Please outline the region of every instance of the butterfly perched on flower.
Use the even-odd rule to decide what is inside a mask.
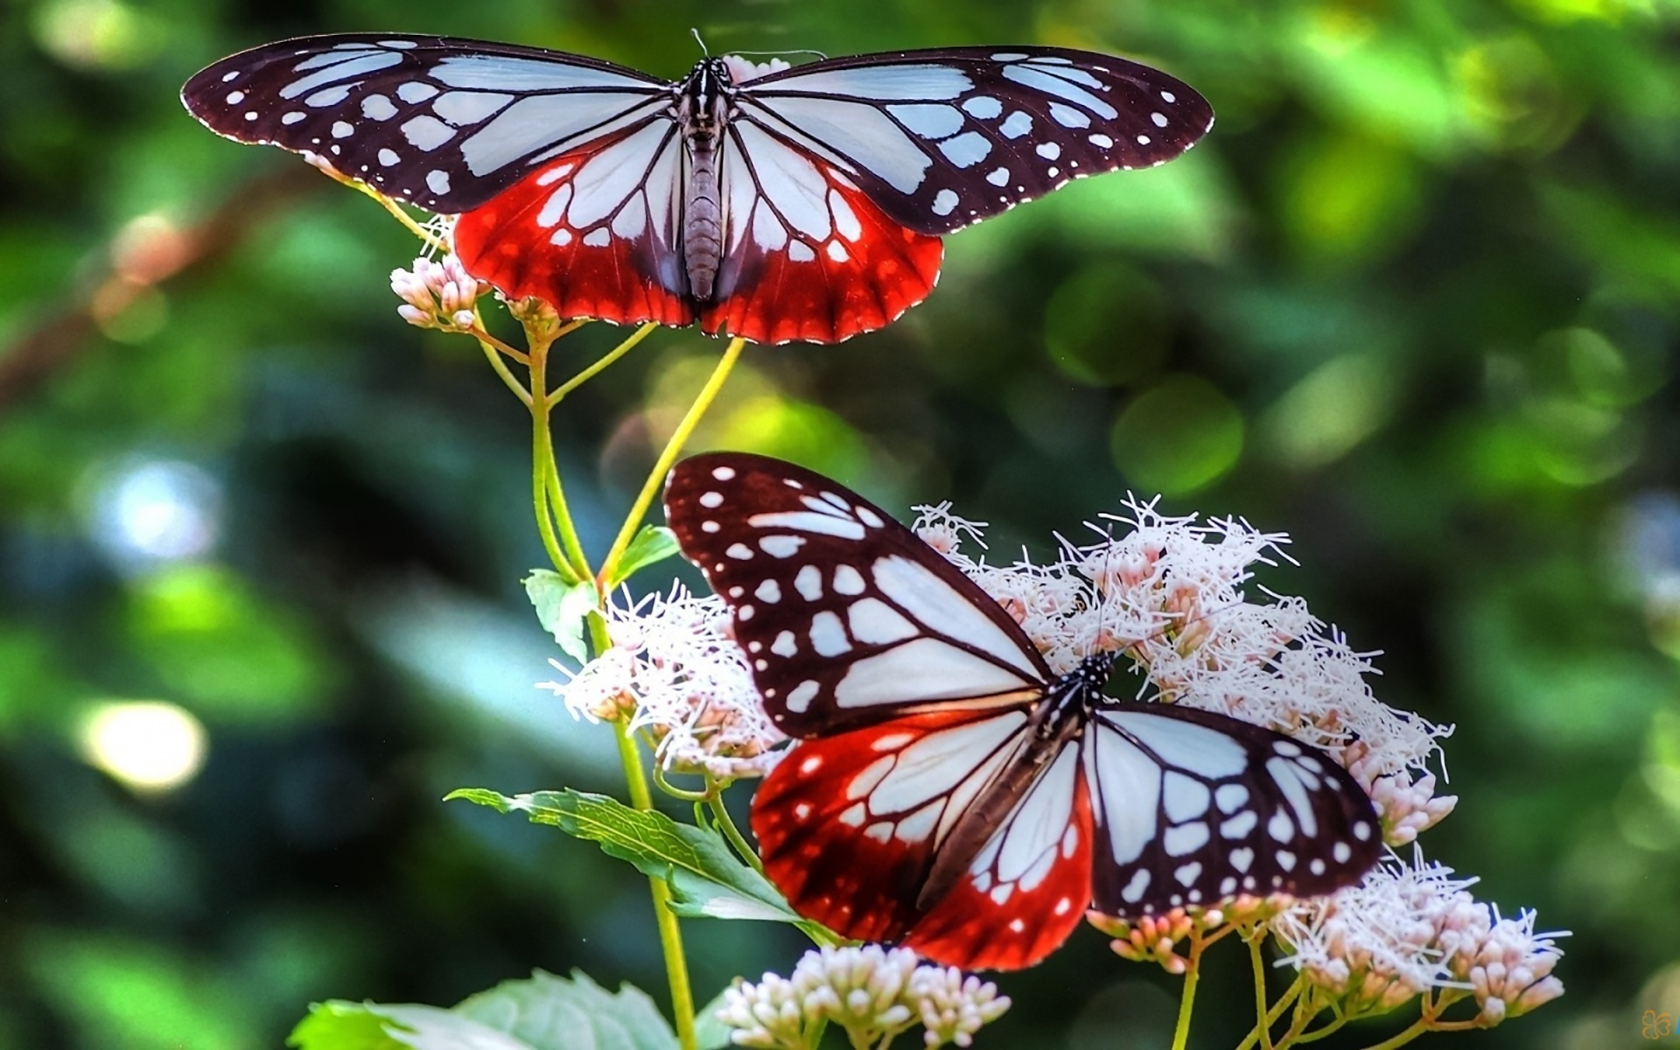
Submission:
[[[512,297],[538,296],[564,316],[684,325],[761,342],[833,342],[886,325],[930,293],[942,258],[941,236],[1089,174],[1157,165],[1189,149],[1212,125],[1212,109],[1194,90],[1165,73],[1117,57],[1060,48],[957,48],[890,53],[763,67],[736,57],[704,59],[681,81],[667,82],[599,59],[533,48],[443,37],[351,33],[271,43],[221,60],[190,78],[182,92],[187,109],[219,135],[307,153],[384,194],[439,213],[458,213],[453,248],[469,271]]]
[[[1031,966],[1063,942],[1091,907],[1107,915],[1138,916],[1245,895],[1318,895],[1355,882],[1379,858],[1381,830],[1374,806],[1352,777],[1324,753],[1270,730],[1218,713],[1103,695],[1115,654],[1098,652],[1058,677],[1005,609],[907,528],[844,486],[793,464],[746,453],[693,456],[674,467],[666,486],[666,514],[683,550],[732,609],[735,639],[748,656],[766,710],[777,727],[800,741],[759,787],[751,815],[765,870],[796,910],[850,938],[901,943],[944,965],[1005,969]]]

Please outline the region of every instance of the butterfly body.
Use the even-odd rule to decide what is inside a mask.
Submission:
[[[798,742],[759,787],[751,817],[765,871],[798,911],[849,937],[902,943],[945,965],[1007,969],[1032,965],[1068,937],[1090,907],[1111,915],[1146,915],[1245,895],[1326,893],[1357,880],[1382,848],[1376,810],[1355,781],[1328,756],[1278,733],[1215,712],[1104,695],[1115,655],[1095,652],[1065,674],[1055,674],[1001,605],[881,509],[819,474],[766,457],[721,453],[693,457],[673,469],[666,491],[666,516],[684,551],[733,610],[735,639],[746,653],[770,719]]]
[[[1157,165],[1187,150],[1211,126],[1212,110],[1191,88],[1163,72],[1113,56],[1058,48],[954,48],[844,57],[766,71],[737,58],[705,59],[676,83],[587,56],[466,39],[392,34],[343,34],[277,42],[218,61],[187,81],[182,99],[193,114],[222,136],[307,153],[387,195],[456,216],[454,249],[468,270],[510,296],[546,298],[562,316],[683,325],[764,342],[833,342],[882,327],[929,294],[939,273],[943,236],[1087,175]]]

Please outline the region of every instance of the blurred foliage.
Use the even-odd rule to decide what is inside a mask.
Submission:
[[[1275,0],[716,1],[239,4],[204,0],[12,0],[0,21],[0,1047],[274,1047],[314,1000],[452,1003],[536,967],[664,988],[644,880],[588,845],[439,798],[452,787],[617,789],[606,730],[573,723],[536,682],[557,650],[531,617],[519,580],[544,559],[529,518],[526,421],[470,343],[402,325],[384,283],[414,244],[372,204],[282,154],[219,141],[183,114],[175,93],[190,72],[225,53],[294,33],[385,28],[470,35],[588,52],[674,77],[695,60],[694,25],[713,51],[818,48],[833,54],[958,43],[1033,42],[1119,51],[1162,64],[1209,96],[1220,123],[1193,154],[1159,170],[1090,180],[952,238],[938,291],[892,328],[839,347],[751,350],[698,441],[794,457],[894,506],[952,498],[962,514],[992,521],[999,554],[1076,531],[1128,488],[1293,535],[1299,561],[1258,582],[1300,594],[1380,657],[1382,698],[1460,727],[1447,748],[1459,811],[1422,840],[1432,856],[1482,880],[1478,894],[1567,930],[1566,997],[1535,1020],[1450,1038],[1463,1047],[1633,1047],[1643,1010],[1680,1007],[1680,394],[1674,379],[1680,327],[1680,8],[1671,0]],[[559,455],[587,544],[597,553],[718,348],[694,332],[658,333],[556,414]],[[999,982],[1017,1005],[988,1037],[994,1046],[1150,1046],[1171,1023],[1175,981],[1115,959],[1088,930],[1041,968]],[[139,700],[204,729],[208,755],[172,790],[122,779],[88,729],[91,712]],[[799,937],[768,924],[690,922],[697,994],[793,961]],[[1243,962],[1212,956],[1193,1044],[1230,1046],[1248,1026]],[[586,329],[557,350],[562,368],[611,346],[613,331]],[[1324,1045],[1360,1046],[1378,1037],[1356,1025]]]

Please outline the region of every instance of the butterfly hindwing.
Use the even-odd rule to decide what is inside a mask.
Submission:
[[[885,326],[929,294],[937,278],[944,247],[939,239],[903,227],[887,218],[876,204],[837,168],[743,121],[730,127],[722,167],[722,192],[725,205],[724,251],[714,301],[702,309],[700,326],[709,333],[727,332],[769,344],[791,341],[835,342]]]
[[[522,181],[457,219],[453,236],[455,252],[469,272],[495,285],[511,298],[534,296],[547,300],[561,317],[589,316],[625,324],[649,322],[684,326],[695,319],[680,256],[681,201],[676,193],[682,150],[675,125],[660,121],[554,158]]]
[[[1018,969],[1033,965],[1062,944],[1083,919],[1091,898],[1093,842],[1089,793],[1082,777],[1077,746],[1065,746],[1025,793],[970,864],[966,876],[918,918],[903,943],[929,958],[966,969]]]
[[[955,711],[916,715],[802,742],[769,774],[755,798],[751,819],[767,874],[800,913],[816,919],[845,936],[869,940],[901,941],[923,917],[916,903],[940,845],[946,841],[956,820],[1021,752],[1026,714],[1014,710],[999,712]]]
[[[484,203],[530,174],[534,166],[651,120],[668,123],[669,86],[636,71],[585,56],[476,40],[396,34],[337,34],[280,41],[230,56],[198,72],[182,89],[186,107],[215,132],[243,142],[264,143],[318,155],[338,170],[387,194],[439,213],[460,213]]]
[[[945,709],[1007,707],[1040,697],[1051,674],[1025,636],[998,604],[901,524],[859,496],[816,473],[773,459],[736,452],[694,456],[673,469],[665,493],[666,516],[685,552],[733,608],[736,640],[746,651],[767,710],[778,727],[793,736],[825,735],[935,705]]]
[[[1151,167],[1182,154],[1210,129],[1214,113],[1204,98],[1186,84],[1159,70],[1112,56],[1062,48],[1004,47],[944,49],[844,57],[773,73],[742,85],[740,116],[840,164],[895,222],[924,234],[945,234],[1040,196],[1075,178],[1116,170]]]
[[[1189,904],[1207,904],[1241,894],[1260,896],[1279,893],[1301,896],[1325,893],[1353,882],[1376,862],[1381,848],[1377,817],[1371,801],[1347,772],[1322,753],[1272,731],[1227,716],[1172,705],[1118,702],[1096,709],[1086,732],[1084,762],[1098,836],[1093,882],[1096,908],[1106,914],[1138,916]]]

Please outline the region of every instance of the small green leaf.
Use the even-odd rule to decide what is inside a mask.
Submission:
[[[551,633],[564,652],[581,663],[587,660],[588,650],[584,640],[585,617],[597,606],[597,593],[592,580],[569,582],[557,572],[545,569],[535,569],[523,582],[542,626]]]
[[[615,587],[641,569],[679,553],[680,549],[673,531],[665,526],[646,525],[638,533],[625,550],[613,572],[608,588]]]
[[[603,1046],[626,1050],[675,1050],[678,1041],[647,995],[628,984],[613,995],[579,971],[568,980],[538,970],[527,980],[511,980],[471,997],[451,1009],[411,1004],[360,1004],[338,1001],[313,1005],[311,1012],[293,1031],[287,1044],[300,1050],[597,1050]]]
[[[780,893],[760,873],[740,860],[717,831],[679,823],[660,812],[635,810],[609,797],[570,790],[539,792],[509,797],[484,789],[460,789],[449,794],[446,799],[460,798],[506,812],[523,811],[532,822],[554,826],[576,837],[595,842],[610,856],[628,861],[645,874],[669,880],[673,893],[672,910],[682,916],[789,922],[811,930],[814,926],[794,913]]]

